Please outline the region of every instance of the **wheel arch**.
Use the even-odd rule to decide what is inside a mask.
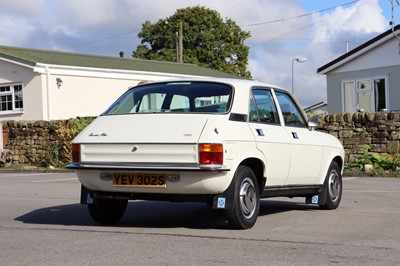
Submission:
[[[341,170],[342,173],[343,169],[344,162],[343,158],[337,155],[338,156],[334,157],[332,161],[335,161],[338,165]]]
[[[266,182],[266,178],[264,176],[264,171],[265,165],[263,161],[257,158],[247,158],[240,163],[239,166],[241,165],[249,167],[253,171],[256,176],[260,193],[262,192]]]
[[[323,184],[325,181],[326,175],[329,168],[332,162],[335,161],[338,165],[341,171],[341,175],[343,173],[344,161],[344,159],[342,155],[337,153],[333,153],[327,157],[331,159],[326,160],[324,165],[322,165],[322,166],[319,178],[316,181],[317,184]]]

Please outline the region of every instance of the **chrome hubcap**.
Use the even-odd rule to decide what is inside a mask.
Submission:
[[[341,190],[341,184],[340,177],[336,170],[334,170],[330,172],[330,173],[328,181],[328,187],[329,195],[332,201],[334,202],[338,200],[340,196]]]
[[[242,182],[240,188],[240,207],[242,211],[242,212],[246,218],[251,218],[253,215],[256,209],[257,201],[257,197],[253,181],[249,178],[245,178]]]

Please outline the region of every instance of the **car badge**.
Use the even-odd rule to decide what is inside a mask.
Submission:
[[[88,135],[91,137],[103,136],[107,136],[107,134],[106,133],[96,134],[92,133]]]

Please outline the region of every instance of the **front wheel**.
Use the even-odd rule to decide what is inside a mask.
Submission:
[[[127,200],[100,199],[96,199],[96,203],[88,205],[88,209],[91,216],[94,221],[102,225],[110,225],[116,223],[121,219],[124,214],[127,207]]]
[[[260,203],[260,198],[258,185],[256,177],[252,169],[246,166],[239,166],[234,176],[233,207],[227,211],[228,220],[230,224],[233,228],[242,229],[247,229],[253,227],[256,222],[258,216]]]
[[[340,168],[337,162],[333,161],[330,166],[328,171],[327,174],[323,188],[324,189],[325,201],[323,204],[320,204],[320,207],[324,209],[336,209],[339,205],[341,200],[342,192],[343,188],[342,179]]]

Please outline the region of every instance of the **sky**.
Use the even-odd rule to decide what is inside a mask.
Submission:
[[[346,52],[347,47],[351,50],[389,29],[392,18],[392,9],[391,0],[264,0],[154,0],[150,1],[136,0],[15,0],[0,0],[0,45],[111,56],[118,56],[121,49],[128,58],[141,41],[137,36],[146,20],[153,23],[173,15],[177,9],[199,5],[218,11],[223,19],[229,18],[233,20],[245,31],[250,31],[251,37],[244,42],[250,48],[248,69],[256,80],[276,85],[292,91],[292,84],[296,96],[303,108],[326,100],[326,77],[317,73],[317,69]],[[394,24],[400,24],[400,13],[399,0],[394,0]],[[301,63],[293,60],[297,58],[304,58],[307,62]]]

